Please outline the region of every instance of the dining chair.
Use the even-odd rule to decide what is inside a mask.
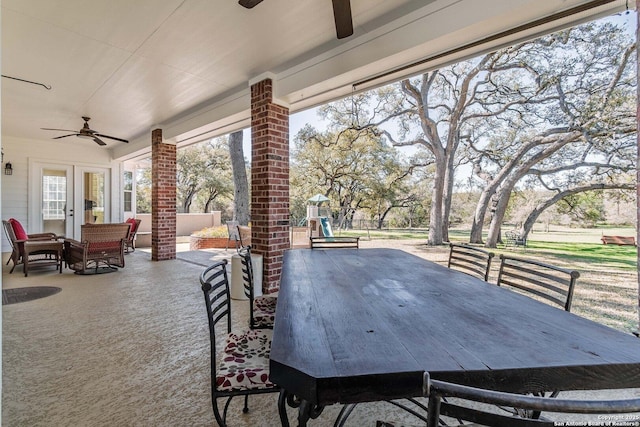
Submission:
[[[251,245],[251,227],[247,226],[238,225],[237,228],[237,232],[239,244],[239,248],[237,249],[241,248],[246,247]]]
[[[563,268],[528,259],[519,258],[501,254],[500,256],[501,262],[498,276],[497,285],[510,287],[548,303],[556,304],[570,312],[575,284],[580,275],[578,271]]]
[[[482,279],[488,281],[492,259],[495,255],[494,253],[475,247],[467,245],[450,243],[450,252],[448,262],[448,268],[454,268],[468,274]]]
[[[280,392],[280,388],[269,380],[269,358],[273,331],[256,329],[232,334],[231,321],[231,302],[227,268],[228,261],[225,259],[208,267],[201,273],[200,282],[204,296],[209,326],[211,354],[211,391],[213,412],[219,427],[225,427],[228,408],[233,397],[244,396],[244,405],[243,412],[248,412],[248,395]],[[227,398],[222,414],[217,402],[219,398]],[[224,339],[224,344],[219,352],[216,347],[218,339]]]
[[[440,425],[442,415],[458,420],[466,420],[476,424],[464,424],[456,423],[452,425],[503,427],[530,427],[568,425],[614,425],[616,421],[629,420],[623,415],[616,416],[611,414],[629,414],[640,411],[640,398],[584,400],[572,399],[561,399],[495,391],[430,379],[429,374],[424,373],[424,393],[428,400],[427,427],[436,427]],[[503,406],[516,407],[532,412],[540,413],[544,411],[544,417],[536,418],[524,418],[508,413],[501,413],[496,409]],[[552,421],[548,413],[561,414],[571,414],[571,418],[563,419],[561,415],[556,415]],[[587,420],[581,414],[590,414]],[[596,419],[597,414],[601,415]]]
[[[236,221],[226,221],[227,230],[228,234],[228,239],[226,245],[225,250],[227,250],[231,241],[233,241],[236,248],[237,250],[239,246],[239,238],[238,231],[237,226],[238,228],[238,222]]]
[[[245,295],[249,300],[249,311],[250,315],[249,322],[250,329],[268,328],[272,330],[274,322],[277,302],[277,297],[265,295],[255,297],[253,266],[251,258],[251,245],[240,248],[239,253],[241,258],[241,262],[243,279],[243,283]]]
[[[562,307],[566,311],[570,312],[575,284],[580,275],[578,271],[563,268],[536,261],[500,254],[501,262],[497,285],[510,287],[519,292],[529,295],[536,299]],[[540,397],[556,398],[559,394],[560,390],[552,390],[548,394],[540,393]],[[524,409],[519,407],[515,407],[508,410],[513,413],[523,413]],[[539,412],[534,411],[527,414],[532,418],[539,417]]]

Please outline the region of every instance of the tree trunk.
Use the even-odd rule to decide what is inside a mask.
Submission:
[[[432,194],[432,202],[430,214],[429,233],[429,237],[428,241],[429,245],[443,245],[443,198],[445,175],[445,169],[446,163],[439,161],[436,164],[436,169],[434,179],[434,186]]]
[[[449,232],[449,223],[452,200],[453,191],[454,175],[455,169],[453,165],[453,155],[448,152],[447,164],[447,168],[445,172],[444,188],[442,204],[442,242],[449,242],[448,230]]]
[[[495,191],[492,187],[486,187],[483,191],[477,204],[472,224],[469,242],[471,243],[480,244],[484,243],[483,241],[482,234],[486,213],[491,201],[491,197]]]
[[[498,199],[489,229],[485,247],[493,248],[497,248],[497,243],[500,239],[501,229],[501,225],[503,221],[511,194],[517,180],[513,180],[509,182],[498,191]]]
[[[241,225],[248,225],[250,219],[249,208],[249,197],[248,182],[244,155],[243,150],[243,131],[237,131],[229,135],[229,150],[230,154],[234,185],[234,207],[233,218]]]
[[[183,201],[183,213],[190,213],[190,207],[193,201],[193,199],[198,190],[195,189],[189,189],[188,193],[185,197]]]

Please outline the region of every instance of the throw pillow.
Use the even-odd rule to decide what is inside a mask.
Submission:
[[[9,221],[13,229],[13,231],[17,240],[28,240],[28,235],[19,221],[13,218],[10,218]]]
[[[131,234],[133,234],[136,232],[137,226],[136,221],[134,218],[130,218],[126,220],[126,222],[131,224],[130,229]]]

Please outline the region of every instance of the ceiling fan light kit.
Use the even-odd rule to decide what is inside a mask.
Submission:
[[[82,128],[77,132],[73,130],[63,129],[41,128],[43,130],[59,131],[68,132],[73,132],[70,134],[51,138],[54,139],[58,139],[65,138],[71,136],[76,136],[80,138],[87,139],[93,139],[98,145],[102,146],[106,146],[107,144],[99,138],[106,138],[114,140],[125,143],[128,143],[128,140],[107,135],[99,133],[96,131],[91,129],[88,124],[91,117],[83,116],[84,124]]]

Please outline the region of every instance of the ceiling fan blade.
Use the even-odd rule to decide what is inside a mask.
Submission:
[[[263,1],[261,0],[239,0],[238,3],[242,6],[246,8],[251,9]]]
[[[51,138],[54,139],[59,139],[68,137],[73,136],[77,136],[80,134],[74,133],[72,134],[70,134],[57,137]]]
[[[107,144],[103,141],[96,137],[93,138],[93,139],[98,145],[102,146],[106,146]]]
[[[122,142],[127,143],[130,141],[123,139],[107,135],[103,134],[95,133],[94,136],[97,136],[105,138],[111,139]]]
[[[76,132],[75,130],[61,129],[45,128],[41,128],[41,130],[57,131],[72,132]]]
[[[351,9],[350,0],[332,0],[333,4],[334,18],[337,36],[338,39],[346,38],[353,34],[353,27]]]

